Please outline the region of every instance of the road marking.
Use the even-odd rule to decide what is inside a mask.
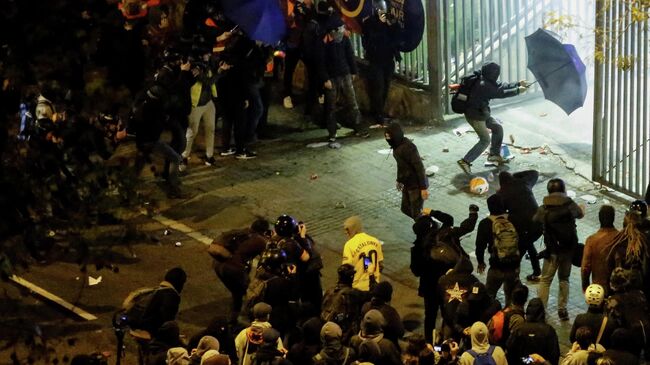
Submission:
[[[178,231],[183,233],[199,242],[209,246],[212,243],[213,239],[197,231],[182,223],[172,219],[166,217],[162,215],[156,215],[151,218],[170,228]]]
[[[84,319],[88,321],[96,320],[97,317],[74,305],[68,302],[56,295],[47,291],[44,289],[28,281],[21,277],[14,275],[10,276],[10,280],[17,284],[26,288],[50,301],[70,311]]]

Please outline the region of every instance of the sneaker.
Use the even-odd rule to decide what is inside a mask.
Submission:
[[[328,141],[328,147],[332,149],[339,149],[341,148],[341,144],[337,142],[336,141],[334,138],[330,138]]]
[[[236,152],[237,151],[233,148],[229,148],[229,149],[221,151],[220,154],[220,156],[224,157],[234,155]]]
[[[471,173],[471,164],[467,162],[463,159],[461,159],[457,161],[457,163],[463,171],[465,174],[470,175]]]
[[[293,105],[291,96],[285,96],[283,100],[283,105],[285,109],[293,109],[294,106]]]
[[[257,157],[257,155],[255,152],[251,151],[245,151],[241,153],[237,153],[235,156],[236,159],[240,160],[244,160],[253,159]]]
[[[570,319],[569,316],[567,309],[558,309],[558,316],[561,321],[567,321]]]
[[[212,156],[210,157],[206,157],[204,160],[204,164],[207,166],[212,166],[216,165],[216,161],[214,157]]]
[[[487,159],[488,162],[492,162],[500,164],[502,164],[509,162],[501,156],[499,155],[489,155]]]
[[[540,280],[540,276],[535,274],[531,274],[527,276],[526,275],[526,280],[532,282],[539,282]]]
[[[188,162],[188,158],[183,158],[181,164],[179,164],[178,168],[179,172],[185,172],[187,169]]]
[[[355,136],[362,138],[368,138],[370,135],[371,134],[367,131],[363,131],[365,132],[357,132],[356,131]]]

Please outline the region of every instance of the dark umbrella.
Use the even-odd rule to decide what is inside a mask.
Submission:
[[[568,114],[583,106],[587,92],[587,85],[585,73],[586,68],[573,45],[567,44],[562,44],[557,35],[541,28],[525,38],[528,54],[528,68],[533,74],[541,86],[545,99],[550,100],[560,107]]]
[[[279,6],[278,0],[222,0],[221,2],[226,16],[232,21],[240,26],[249,38],[263,42],[267,44],[272,45],[283,39],[286,33],[286,25],[285,18]]]

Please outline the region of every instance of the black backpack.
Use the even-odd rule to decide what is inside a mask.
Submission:
[[[321,315],[321,319],[325,322],[334,322],[341,325],[347,321],[351,315],[351,306],[350,293],[353,289],[349,287],[340,287],[336,286],[332,291],[327,291],[323,299]]]
[[[454,112],[459,114],[463,114],[467,111],[469,102],[471,95],[472,90],[476,84],[480,79],[481,74],[480,71],[474,71],[471,75],[465,76],[461,79],[460,85],[458,89],[452,96],[451,103],[451,107]]]
[[[574,247],[578,242],[575,220],[568,207],[572,202],[572,200],[562,205],[544,205],[545,213],[544,218],[544,230],[545,236],[550,243],[558,245],[559,247],[568,248]]]

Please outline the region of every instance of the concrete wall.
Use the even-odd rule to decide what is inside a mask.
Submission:
[[[397,78],[394,77],[389,93],[385,111],[392,117],[405,121],[421,124],[439,124],[444,121],[438,121],[433,119],[435,104],[431,98],[428,91],[411,87]],[[354,83],[358,104],[363,113],[368,112],[369,108],[369,100],[367,90],[367,84],[364,77],[363,65],[360,65],[360,75]],[[294,78],[293,83],[296,88],[305,90],[306,84],[303,62],[300,62],[294,74]]]

